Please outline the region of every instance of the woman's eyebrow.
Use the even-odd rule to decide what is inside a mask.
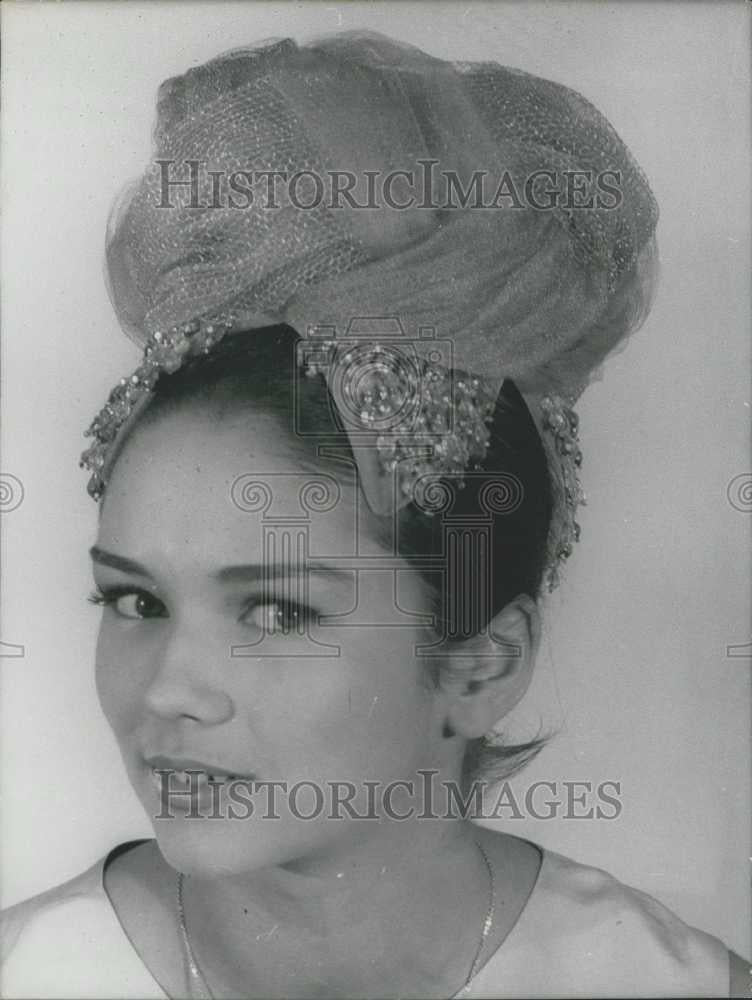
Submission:
[[[241,564],[224,567],[211,575],[221,583],[261,582],[265,580],[289,577],[309,572],[328,576],[336,581],[352,584],[353,570],[343,570],[333,567],[311,562],[297,563],[293,561],[286,564]],[[89,553],[94,562],[128,573],[140,575],[151,579],[151,574],[138,562],[110,552],[95,545],[90,548]]]
[[[353,570],[342,570],[337,568],[308,561],[299,562],[292,560],[284,564],[269,563],[265,564],[242,564],[225,567],[211,575],[221,582],[229,583],[244,582],[257,582],[272,579],[276,579],[311,573],[327,576],[337,581],[352,584],[353,578]]]
[[[138,562],[102,549],[94,544],[89,550],[90,557],[95,562],[121,571],[127,573],[135,574],[151,578],[151,574],[142,566]]]

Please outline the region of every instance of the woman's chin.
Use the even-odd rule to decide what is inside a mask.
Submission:
[[[323,845],[311,841],[311,828],[280,829],[285,825],[279,822],[253,822],[239,823],[226,820],[193,820],[182,818],[166,820],[153,820],[152,824],[160,852],[171,867],[187,875],[215,878],[261,870],[297,861]]]
[[[171,867],[186,874],[214,877],[264,868],[279,863],[279,849],[268,835],[265,839],[257,830],[236,830],[226,821],[171,819],[167,820],[153,820],[153,828],[161,854]]]

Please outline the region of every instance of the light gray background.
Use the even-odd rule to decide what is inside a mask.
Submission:
[[[19,508],[3,514],[2,640],[24,645],[24,656],[2,658],[2,890],[5,905],[73,875],[115,843],[151,832],[130,790],[95,697],[92,667],[98,612],[84,601],[91,587],[86,552],[95,535],[96,511],[77,465],[83,431],[114,382],[137,363],[136,349],[119,332],[101,279],[104,226],[112,198],[149,160],[156,88],[163,79],[232,47],[287,33],[301,40],[339,29],[371,27],[450,59],[494,59],[571,85],[604,110],[643,166],[661,206],[662,287],[649,322],[580,402],[588,507],[582,512],[583,538],[561,590],[548,603],[546,639],[535,684],[515,720],[515,734],[528,736],[542,722],[562,733],[514,786],[520,795],[535,780],[621,781],[623,810],[617,821],[509,821],[505,828],[594,865],[654,895],[687,920],[749,954],[749,656],[727,656],[727,645],[749,643],[749,498],[745,513],[731,506],[726,486],[748,472],[750,268],[749,6],[742,3],[274,4],[105,3],[3,4],[2,471],[20,478],[26,494]]]

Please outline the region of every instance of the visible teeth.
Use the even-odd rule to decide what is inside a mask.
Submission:
[[[206,780],[207,776],[204,772],[197,773],[195,770],[191,773],[185,770],[181,769],[172,770],[168,769],[160,769],[161,772],[153,771],[155,780],[159,783],[163,782],[170,785],[189,785],[197,781]]]
[[[155,780],[160,781],[171,779],[187,784],[194,780],[203,781],[208,780],[218,782],[239,780],[239,776],[233,774],[229,775],[194,770],[189,771],[181,769],[172,770],[168,769],[152,769]]]
[[[165,768],[152,769],[152,777],[158,788],[174,789],[178,788],[189,789],[199,787],[209,782],[220,783],[249,780],[234,774],[218,774],[203,771],[178,769],[173,770]]]

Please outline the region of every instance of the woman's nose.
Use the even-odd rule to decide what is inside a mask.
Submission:
[[[143,698],[149,711],[161,717],[171,719],[188,718],[207,725],[219,724],[228,721],[234,714],[234,702],[222,683],[222,672],[226,665],[218,660],[218,651],[194,633],[189,634],[174,629],[156,654],[153,673]],[[229,647],[225,654],[229,667]]]

